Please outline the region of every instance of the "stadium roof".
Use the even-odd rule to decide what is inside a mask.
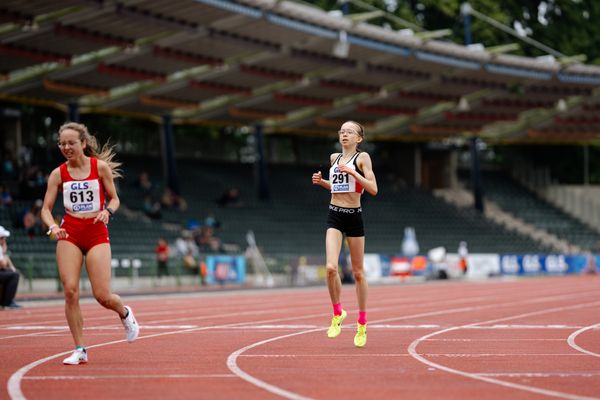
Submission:
[[[141,0],[119,1],[56,0],[4,0],[0,6],[0,100],[63,107],[78,103],[81,112],[104,112],[147,117],[173,116],[176,122],[237,126],[263,124],[266,133],[328,134],[345,120],[352,119],[365,123],[371,138],[406,140],[434,140],[477,135],[495,142],[567,142],[592,141],[600,138],[600,95],[600,67],[495,53],[431,39],[432,35],[385,29],[353,17],[336,15],[299,3],[280,0]]]

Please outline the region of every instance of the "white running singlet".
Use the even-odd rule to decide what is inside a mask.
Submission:
[[[329,176],[331,187],[331,193],[363,193],[364,189],[354,176],[347,173],[343,173],[339,171],[339,163],[342,156],[341,152],[332,165],[329,171]],[[349,168],[356,170],[359,174],[364,176],[362,172],[356,164],[356,160],[361,152],[357,152],[346,164]]]

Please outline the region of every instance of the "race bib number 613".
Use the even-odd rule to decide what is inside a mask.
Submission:
[[[98,180],[87,180],[85,181],[72,181],[63,183],[63,202],[66,209],[74,213],[81,212],[95,212],[100,211],[101,207],[100,202],[100,186]]]

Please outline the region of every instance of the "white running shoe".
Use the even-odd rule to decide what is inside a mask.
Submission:
[[[63,364],[68,365],[73,365],[84,364],[88,362],[88,358],[86,350],[82,348],[77,348],[72,354],[72,355],[68,357],[63,360]]]
[[[121,321],[125,329],[127,341],[131,343],[131,342],[135,341],[139,334],[139,326],[135,318],[132,310],[129,306],[125,306],[125,308],[128,312],[127,318],[122,318]]]

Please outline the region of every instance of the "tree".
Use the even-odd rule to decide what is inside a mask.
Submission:
[[[600,18],[600,2],[595,0],[507,0],[500,2],[493,0],[474,0],[469,3],[475,10],[536,40],[568,56],[586,54],[589,63],[600,64],[600,24],[596,23]],[[448,39],[455,43],[464,43],[464,27],[460,10],[462,0],[364,0],[350,1],[349,7],[350,13],[366,12],[362,3],[384,10],[402,19],[416,24],[427,30],[452,29],[452,36]],[[472,18],[472,34],[473,42],[478,42],[488,47],[515,42],[520,44],[521,49],[515,53],[533,57],[546,53],[478,19]],[[336,0],[316,0],[311,3],[327,10],[332,10],[340,7]],[[377,25],[390,24],[390,19],[384,17],[368,21]],[[393,29],[405,28],[391,23]]]

